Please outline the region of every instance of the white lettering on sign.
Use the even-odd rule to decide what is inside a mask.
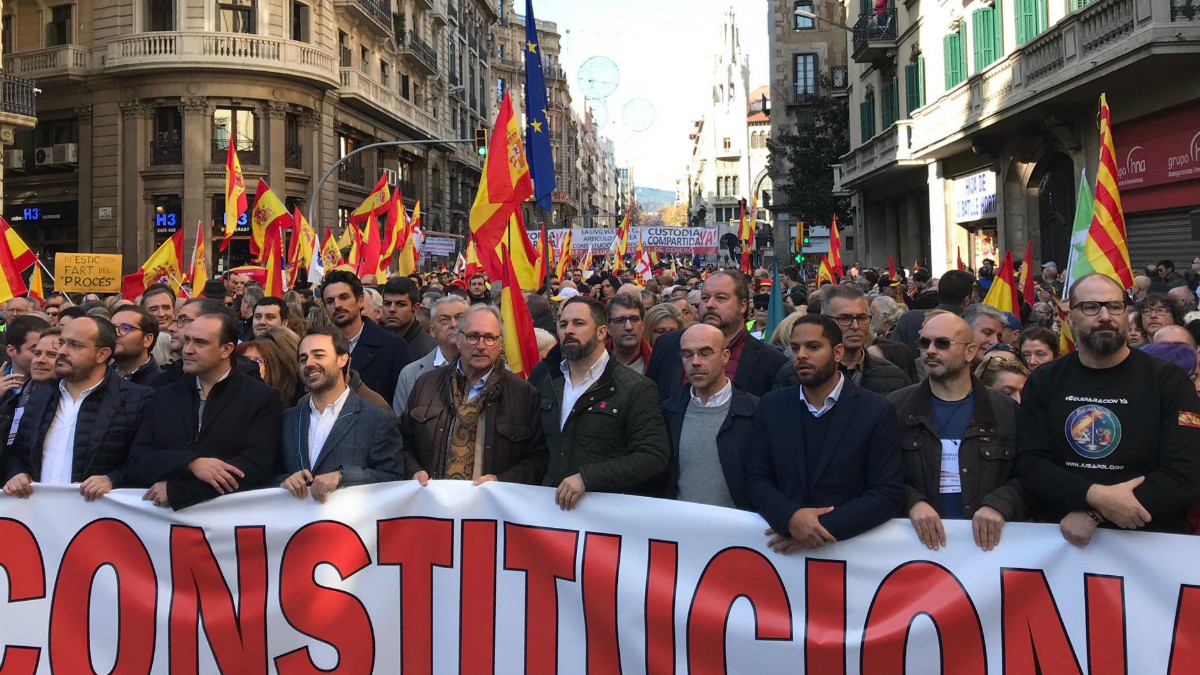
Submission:
[[[954,181],[954,218],[957,223],[968,222],[997,217],[996,185],[996,176],[994,171],[983,171]]]

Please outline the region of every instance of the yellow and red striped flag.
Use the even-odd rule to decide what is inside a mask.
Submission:
[[[257,188],[255,201],[251,213],[251,234],[250,247],[256,263],[261,263],[266,257],[265,242],[267,232],[270,228],[291,229],[293,219],[283,203],[264,180],[260,179]]]
[[[645,282],[653,279],[653,272],[650,257],[644,248],[642,235],[639,231],[639,236],[635,259],[635,280],[639,286],[644,286]]]
[[[41,271],[41,266],[35,262],[28,289],[28,298],[37,301],[38,307],[41,308],[45,306],[45,294]]]
[[[396,250],[403,247],[409,221],[399,190],[394,190],[385,213],[385,221],[383,243],[380,268],[386,270],[389,266]]]
[[[1014,264],[1011,251],[1007,251],[999,269],[994,278],[991,286],[983,302],[1003,312],[1008,312],[1019,315],[1019,297],[1013,271]]]
[[[1027,243],[1027,247],[1020,274],[1018,285],[1021,291],[1021,296],[1024,302],[1032,306],[1036,301],[1036,297],[1033,273],[1032,246],[1032,238]]]
[[[398,273],[403,276],[407,276],[416,272],[419,253],[417,246],[417,235],[420,225],[420,201],[414,205],[413,216],[411,220],[406,217],[403,225],[402,244],[398,258]]]
[[[392,197],[392,193],[386,179],[386,174],[381,174],[377,182],[363,202],[350,213],[349,222],[358,224],[386,213],[390,208]]]
[[[6,302],[12,298],[26,294],[29,290],[21,276],[21,271],[14,256],[7,237],[0,237],[0,277],[0,303]]]
[[[477,194],[469,216],[470,229],[476,240],[479,262],[491,278],[498,279],[504,275],[503,265],[498,254],[500,245],[510,236],[514,213],[520,211],[520,204],[533,195],[533,186],[521,139],[520,125],[514,114],[510,97],[507,91],[498,111],[494,128],[490,137],[487,155]],[[528,257],[536,260],[536,253]]]
[[[144,292],[145,288],[155,283],[166,283],[178,294],[181,282],[184,275],[183,246],[184,228],[180,227],[175,234],[160,246],[143,264],[139,270],[129,275],[123,275],[121,296],[133,302]]]
[[[818,287],[824,282],[827,282],[831,284],[835,283],[828,259],[828,255],[823,255],[818,268],[817,277]]]
[[[18,269],[23,271],[33,264],[37,261],[37,257],[30,249],[7,221],[0,217],[0,230],[2,230],[12,256]]]
[[[369,275],[374,275],[378,278],[378,273],[383,245],[379,228],[376,220],[372,217],[362,224],[362,241],[360,249],[361,253],[357,261],[358,269],[357,273],[360,278]]]
[[[224,232],[220,252],[225,250],[236,228],[238,221],[247,208],[246,192],[242,170],[236,150],[236,139],[231,135],[228,140],[228,148],[225,177],[225,215]]]
[[[832,218],[830,236],[829,248],[830,270],[832,274],[841,277],[845,275],[841,253],[842,243],[841,238],[837,226],[837,218],[835,213]]]
[[[1111,127],[1110,113],[1105,94],[1100,95],[1100,135],[1101,141],[1092,219],[1085,245],[1086,257],[1096,271],[1117,280],[1124,289],[1133,287],[1133,276],[1129,255],[1126,229],[1118,186],[1118,173]]]
[[[204,236],[204,226],[203,221],[198,221],[196,237],[192,254],[191,271],[189,279],[193,292],[193,297],[198,297],[208,280],[208,269]]]
[[[514,374],[526,379],[540,359],[532,320],[518,281],[511,265],[505,265],[502,272],[503,276],[500,304],[502,318],[504,350],[507,365]],[[501,244],[501,256],[508,261],[507,247]]]
[[[568,228],[566,233],[560,244],[555,274],[561,281],[568,266],[571,262],[573,258],[572,249],[572,230]]]
[[[282,239],[282,230],[278,228],[271,228],[264,243],[266,254],[265,258],[266,276],[264,287],[264,295],[268,297],[274,297],[282,299],[287,289],[284,272],[285,262]]]
[[[1072,330],[1068,321],[1067,313],[1062,306],[1064,301],[1060,301],[1055,298],[1054,305],[1060,322],[1059,349],[1060,356],[1076,350],[1076,345]]]
[[[311,267],[314,256],[317,239],[316,234],[298,207],[294,207],[293,218],[294,225],[289,245],[288,262],[289,269],[288,280],[288,287],[293,287],[298,279],[301,270],[307,270]]]

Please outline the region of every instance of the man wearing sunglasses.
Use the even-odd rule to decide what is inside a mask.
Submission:
[[[969,324],[960,317],[947,313],[931,317],[919,333],[918,345],[927,379],[888,396],[896,408],[905,483],[905,510],[921,542],[933,551],[947,544],[943,519],[971,520],[975,544],[987,552],[999,543],[1004,523],[1025,518],[1024,494],[1015,476],[1017,405],[1008,397],[986,386],[972,374],[970,365],[978,349]]]
[[[1020,480],[1032,498],[1035,519],[1058,523],[1065,539],[1078,546],[1088,545],[1098,526],[1180,533],[1186,532],[1186,512],[1200,497],[1200,401],[1187,375],[1178,367],[1128,347],[1129,305],[1123,289],[1107,276],[1092,274],[1075,281],[1069,291],[1069,324],[1076,338],[1077,352],[1037,368],[1022,393],[1018,438],[1021,451],[1018,462]]]

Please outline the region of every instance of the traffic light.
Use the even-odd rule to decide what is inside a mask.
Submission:
[[[477,127],[474,131],[474,138],[476,151],[479,156],[486,158],[488,142],[488,131],[486,127]]]
[[[810,240],[807,228],[808,227],[806,221],[801,223],[802,242],[803,246],[807,246],[810,244]]]
[[[802,221],[797,223],[795,246],[796,252],[801,252],[810,242],[807,231],[807,223]]]

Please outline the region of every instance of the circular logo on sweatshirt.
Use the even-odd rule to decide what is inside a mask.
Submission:
[[[1108,408],[1097,405],[1087,405],[1075,409],[1067,418],[1065,428],[1068,443],[1076,453],[1088,459],[1100,459],[1108,456],[1115,451],[1121,440],[1121,424],[1119,418]]]

